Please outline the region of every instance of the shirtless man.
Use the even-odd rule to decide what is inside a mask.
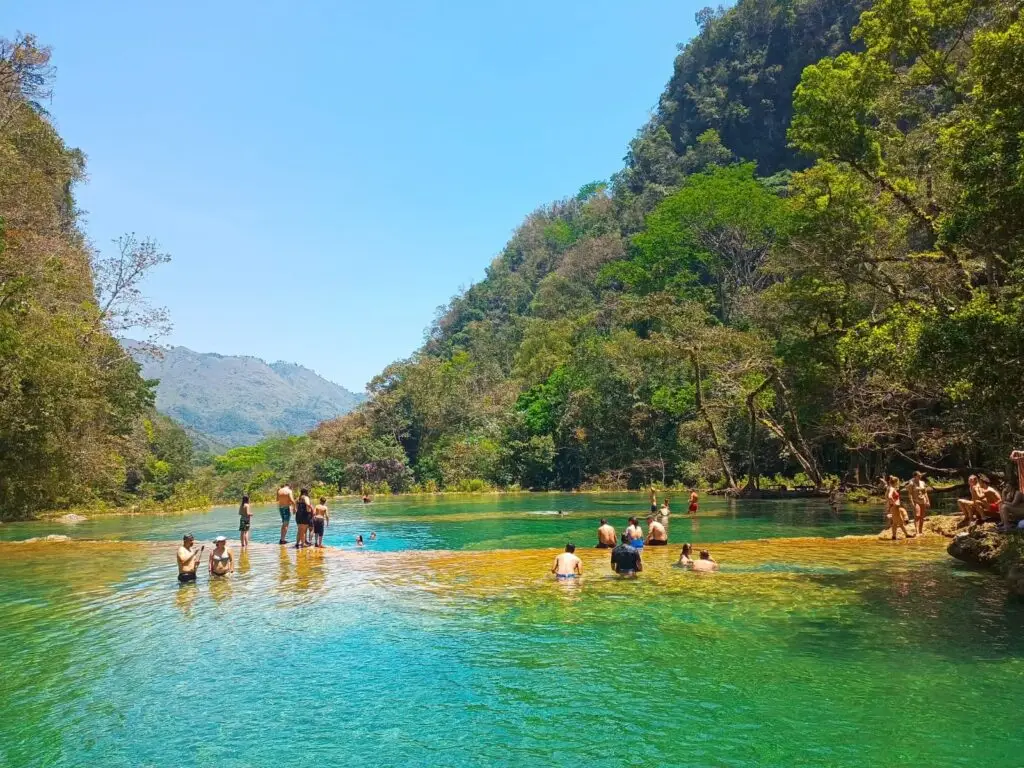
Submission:
[[[178,582],[183,583],[196,582],[197,573],[197,566],[200,560],[203,549],[194,550],[194,537],[191,533],[187,533],[183,537],[182,545],[177,549]]]
[[[979,512],[979,507],[983,503],[981,491],[979,487],[977,475],[971,475],[968,479],[968,483],[970,495],[970,499],[958,499],[957,503],[960,512],[964,514],[964,522],[969,524],[975,514]]]
[[[558,579],[575,579],[582,575],[582,564],[580,558],[575,555],[575,544],[569,543],[565,546],[565,551],[556,556],[554,565],[551,571]]]
[[[699,559],[692,562],[691,570],[699,572],[711,572],[719,570],[719,565],[715,560],[711,558],[708,550],[701,550]]]
[[[1000,492],[990,485],[986,476],[980,476],[977,483],[981,487],[982,503],[979,510],[978,517],[980,522],[984,522],[986,518],[1000,518],[1000,506],[1002,499]]]
[[[282,524],[281,527],[279,544],[283,545],[287,545],[287,536],[290,520],[294,511],[295,503],[294,493],[287,482],[277,490],[277,501]]]
[[[691,490],[689,497],[689,503],[688,512],[695,515],[698,510],[699,496],[695,490]]]
[[[598,542],[595,548],[604,549],[614,548],[616,544],[616,533],[614,528],[608,524],[607,519],[601,519],[599,528],[597,530]]]
[[[667,531],[664,525],[653,517],[647,517],[648,529],[648,535],[645,544],[652,546],[665,546],[668,542],[668,536]]]

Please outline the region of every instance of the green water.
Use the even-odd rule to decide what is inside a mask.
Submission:
[[[617,520],[636,510],[636,498],[579,496],[338,506],[337,542],[347,548],[300,552],[260,542],[239,560],[239,572],[229,579],[179,587],[174,580],[172,538],[184,524],[205,534],[230,528],[232,510],[182,517],[111,519],[78,525],[74,536],[110,540],[0,544],[0,633],[5,649],[0,689],[0,766],[586,765],[675,766],[1020,766],[1024,761],[1024,604],[1008,597],[999,579],[952,562],[938,538],[893,545],[868,539],[778,539],[879,529],[877,509],[842,512],[837,520],[814,505],[710,505],[698,524],[675,519],[672,535],[712,544],[723,572],[704,577],[670,567],[677,550],[647,552],[644,577],[630,583],[607,575],[606,553],[581,548],[586,575],[580,584],[555,584],[544,572],[566,534],[589,542],[594,514]],[[64,531],[64,525],[1,526],[8,540]],[[351,551],[348,535],[377,530],[376,550]],[[265,543],[276,535],[268,509],[254,537]],[[558,508],[570,510],[566,516],[532,514]]]

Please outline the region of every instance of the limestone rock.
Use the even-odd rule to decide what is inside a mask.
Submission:
[[[973,565],[992,568],[998,568],[998,558],[1004,544],[1004,538],[998,531],[994,523],[984,523],[957,534],[952,540],[947,548],[947,552],[955,558]]]
[[[85,521],[88,519],[87,517],[73,513],[69,513],[57,518],[57,521],[63,523],[77,523]]]

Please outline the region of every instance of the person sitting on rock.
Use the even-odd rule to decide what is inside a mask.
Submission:
[[[982,503],[978,511],[978,521],[983,523],[985,519],[999,518],[1000,514],[1000,505],[1002,501],[1002,494],[990,485],[988,478],[983,475],[978,478],[982,499]]]
[[[970,498],[966,499],[958,499],[957,502],[959,511],[964,515],[964,523],[970,524],[973,517],[978,516],[980,512],[980,507],[983,503],[981,491],[977,475],[971,475],[968,479],[968,486],[970,494]]]

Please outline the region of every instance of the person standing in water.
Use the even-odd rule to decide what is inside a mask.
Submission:
[[[300,491],[300,497],[295,503],[295,517],[297,525],[297,535],[295,547],[300,548],[307,546],[307,534],[312,524],[312,505],[308,495],[310,490],[303,488]]]
[[[699,497],[696,490],[691,490],[689,497],[689,503],[688,512],[691,514],[696,514],[698,510]]]
[[[202,554],[203,548],[196,550],[194,548],[194,536],[190,533],[185,533],[183,537],[182,545],[178,548],[176,557],[178,570],[178,582],[185,583],[195,582],[197,577],[197,566]]]
[[[645,544],[652,546],[664,546],[668,544],[668,536],[667,531],[664,525],[653,517],[647,517],[648,529],[648,534]]]
[[[323,548],[323,537],[325,533],[325,529],[329,524],[329,513],[326,497],[321,497],[318,505],[314,506],[313,516],[314,547]]]
[[[595,548],[604,549],[610,549],[616,547],[616,533],[614,528],[608,524],[607,519],[601,519],[599,527],[597,530],[598,542]]]
[[[623,533],[621,543],[612,550],[611,557],[611,569],[620,576],[635,578],[643,569],[641,554],[639,550],[631,545],[628,533]]]
[[[224,576],[234,571],[234,566],[233,555],[226,547],[227,540],[225,536],[217,536],[214,541],[215,545],[214,549],[209,557],[209,572],[211,576]]]
[[[657,498],[655,490],[653,484],[650,487],[649,491],[650,509],[651,513],[657,513],[658,509]]]
[[[662,505],[658,513],[657,517],[659,521],[663,521],[669,517],[671,513],[670,510],[670,499],[666,496],[663,501]]]
[[[551,572],[555,575],[557,579],[575,579],[582,575],[582,564],[580,558],[574,554],[576,546],[572,543],[567,543],[564,552],[557,555]]]
[[[248,546],[252,517],[249,495],[243,495],[239,509],[239,514],[240,520],[239,524],[240,540],[240,545],[243,550]]]
[[[286,482],[278,488],[277,495],[277,500],[281,522],[281,528],[279,545],[287,545],[287,535],[291,517],[295,507],[295,500],[293,492],[288,483]]]
[[[363,537],[360,533],[356,537],[356,546],[358,547],[362,547],[364,546],[364,542]]]
[[[890,476],[888,480],[887,503],[889,509],[892,540],[897,540],[897,528],[901,529],[906,538],[913,538],[915,535],[908,532],[905,524],[904,511],[900,504],[899,479],[895,476]]]

